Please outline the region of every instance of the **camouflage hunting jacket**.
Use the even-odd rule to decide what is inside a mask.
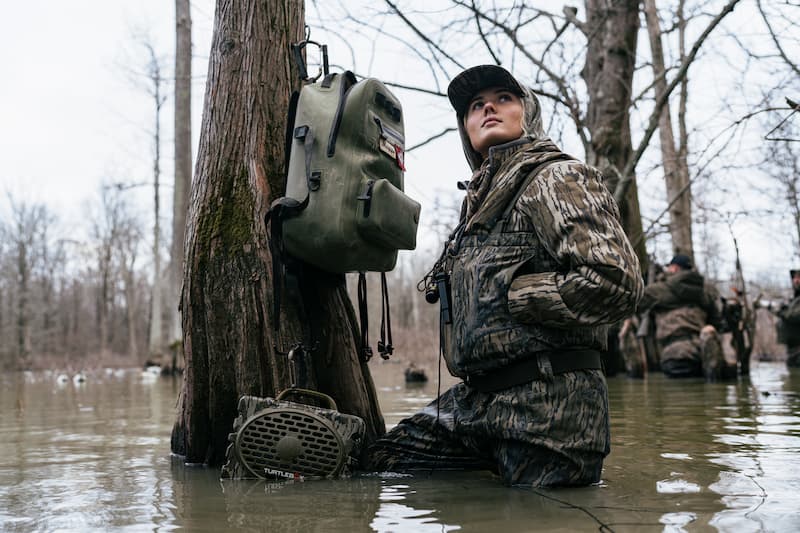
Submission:
[[[778,313],[780,319],[779,328],[779,342],[785,343],[790,350],[800,346],[800,295],[796,294],[791,302],[780,309]]]
[[[780,318],[789,324],[800,326],[800,295],[795,295],[791,302],[780,309],[779,314]]]
[[[605,349],[608,325],[632,314],[641,295],[643,284],[636,255],[620,224],[618,210],[598,171],[562,153],[551,141],[526,135],[518,140],[491,148],[485,161],[481,161],[468,186],[460,223],[446,246],[444,267],[451,279],[452,325],[443,325],[444,353],[450,372],[461,377],[498,368],[546,352],[553,358],[570,349]]]
[[[646,313],[651,311],[654,316],[656,325],[656,338],[663,346],[673,341],[698,336],[703,327],[708,324],[720,328],[721,316],[716,304],[718,300],[716,290],[705,282],[704,277],[696,271],[682,271],[669,274],[665,280],[653,283],[646,287],[641,301],[639,310]]]

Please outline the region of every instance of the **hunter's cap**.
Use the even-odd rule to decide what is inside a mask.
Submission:
[[[691,259],[689,256],[682,254],[676,254],[671,260],[669,264],[672,265],[676,265],[686,270],[692,270],[692,264]]]
[[[464,116],[466,108],[473,96],[481,90],[491,87],[502,87],[523,98],[526,93],[514,77],[505,69],[496,65],[479,65],[465,70],[455,77],[450,83],[447,90],[449,100],[458,116]]]

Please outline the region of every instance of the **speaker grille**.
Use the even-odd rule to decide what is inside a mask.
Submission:
[[[267,477],[269,471],[282,473],[324,477],[337,475],[344,460],[343,445],[340,437],[333,429],[328,421],[312,412],[288,408],[263,410],[245,422],[237,434],[235,448],[243,465],[255,476],[261,478]]]

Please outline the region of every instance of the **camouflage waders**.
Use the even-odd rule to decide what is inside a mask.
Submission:
[[[371,447],[369,469],[379,471],[490,470],[501,476],[505,484],[533,487],[586,485],[600,480],[603,459],[610,451],[607,396],[604,376],[600,370],[584,370],[553,376],[550,381],[535,381],[495,393],[482,393],[462,383],[456,385],[440,396],[438,408],[436,399],[420,412],[402,421]]]
[[[703,377],[708,381],[736,378],[737,367],[727,362],[724,356],[720,335],[713,327],[708,326],[698,335],[691,335],[661,345],[661,369],[670,378]]]

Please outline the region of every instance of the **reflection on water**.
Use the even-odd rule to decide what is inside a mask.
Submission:
[[[800,486],[800,371],[789,371],[780,364],[759,363],[749,378],[732,384],[706,384],[700,381],[675,381],[651,374],[645,382],[616,377],[609,380],[612,421],[612,453],[606,461],[602,481],[597,486],[579,489],[525,491],[505,488],[489,473],[429,473],[414,476],[383,474],[364,475],[344,480],[275,483],[219,481],[216,469],[183,466],[181,459],[169,456],[169,440],[179,382],[131,371],[108,371],[85,375],[85,381],[48,372],[0,375],[0,531],[172,530],[211,531],[375,531],[396,532],[577,530],[582,531],[799,531],[800,523],[796,494]],[[388,428],[426,405],[438,393],[435,381],[409,388],[404,385],[401,365],[375,364],[372,368]]]
[[[373,530],[382,531],[418,531],[423,532],[428,531],[435,532],[461,529],[457,526],[441,524],[435,518],[435,509],[416,509],[404,503],[410,494],[414,492],[412,486],[407,484],[384,485],[379,496],[380,504],[370,525]]]

